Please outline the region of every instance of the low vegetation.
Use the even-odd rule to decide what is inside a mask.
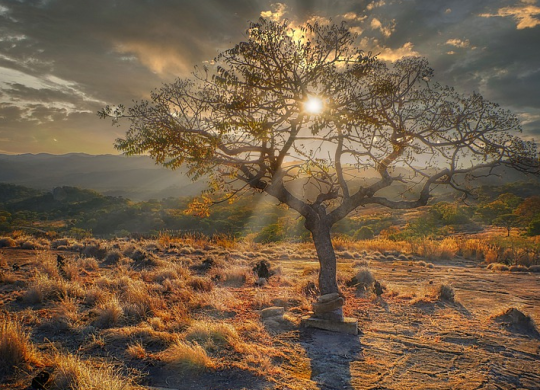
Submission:
[[[187,388],[205,383],[215,387],[218,380],[239,380],[247,389],[256,386],[269,388],[280,383],[295,383],[291,389],[315,389],[304,366],[306,357],[297,339],[301,334],[301,317],[310,314],[311,303],[318,297],[316,251],[309,243],[260,243],[248,237],[244,239],[161,233],[156,239],[44,238],[15,233],[0,238],[2,242],[15,242],[15,246],[5,246],[0,252],[0,305],[3,311],[0,327],[0,388],[23,389],[42,373],[49,375],[47,389],[131,389],[169,386],[162,378],[179,378],[175,388]],[[388,307],[413,321],[418,312],[439,310],[444,321],[466,321],[459,315],[444,312],[448,310],[460,313],[468,298],[459,287],[460,279],[445,280],[454,265],[474,264],[476,270],[495,277],[527,277],[540,269],[534,238],[479,235],[399,239],[380,236],[362,240],[341,235],[334,238],[339,270],[338,283],[345,299],[345,315],[357,318],[365,335],[371,334],[370,315],[389,316]],[[511,312],[486,322],[483,316],[475,326],[501,327],[512,334],[536,337],[534,320],[520,311],[521,315]],[[278,305],[286,310],[283,317],[262,318],[260,310]],[[429,316],[426,323],[437,320]],[[24,249],[33,246],[40,249]]]

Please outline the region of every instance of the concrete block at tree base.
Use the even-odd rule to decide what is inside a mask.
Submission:
[[[330,312],[319,313],[315,313],[314,312],[313,317],[332,321],[337,322],[342,322],[344,319],[343,312],[341,308]]]
[[[325,302],[324,303],[314,302],[312,305],[313,310],[316,314],[329,312],[333,311],[342,307],[344,303],[344,299],[342,297],[338,297],[338,298],[331,301]]]
[[[354,318],[346,317],[341,321],[334,321],[318,318],[307,316],[302,317],[302,324],[304,327],[308,327],[342,333],[350,334],[354,335],[358,335],[358,320]]]
[[[317,302],[320,303],[324,303],[328,302],[333,301],[339,298],[339,294],[337,293],[329,293],[331,294],[326,294],[321,296],[317,298]]]
[[[284,307],[268,307],[270,308],[263,309],[261,312],[261,316],[263,319],[273,317],[283,317],[284,313]]]

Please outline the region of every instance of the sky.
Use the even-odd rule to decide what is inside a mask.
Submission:
[[[134,101],[147,98],[152,90],[179,77],[188,77],[194,66],[210,61],[219,53],[246,39],[246,30],[250,21],[256,21],[260,16],[299,24],[307,21],[336,22],[346,21],[351,30],[359,35],[359,47],[389,62],[410,55],[426,57],[435,71],[435,80],[465,93],[479,92],[485,97],[516,113],[522,121],[524,139],[540,139],[540,3],[536,0],[300,0],[292,1],[234,0],[0,0],[0,154],[44,153],[61,154],[79,152],[94,154],[119,154],[112,146],[115,139],[123,136],[127,128],[112,126],[110,121],[99,119],[96,112],[105,105],[123,104],[128,106]]]

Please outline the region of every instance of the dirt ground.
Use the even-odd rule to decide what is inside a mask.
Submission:
[[[416,291],[417,297],[408,297],[407,294],[368,300],[364,298],[349,297],[346,304],[347,315],[358,318],[361,333],[358,337],[335,334],[323,331],[312,331],[301,334],[298,342],[305,348],[312,372],[310,379],[314,384],[313,388],[328,389],[540,389],[540,341],[538,335],[526,329],[507,327],[492,321],[490,317],[508,308],[518,308],[540,323],[540,275],[532,273],[493,272],[463,259],[435,262],[433,268],[421,267],[409,262],[371,262],[370,268],[377,279],[386,284],[388,290]],[[418,299],[432,286],[430,282],[437,284],[442,282],[452,285],[456,293],[456,303]],[[293,263],[284,263],[285,268],[294,268]],[[341,268],[345,268],[348,262],[341,262]]]
[[[370,260],[369,270],[386,288],[385,294],[378,298],[371,294],[356,295],[352,289],[346,291],[345,315],[358,318],[360,333],[358,337],[319,330],[287,327],[269,329],[273,345],[284,350],[279,373],[271,380],[238,371],[219,372],[191,378],[177,378],[155,367],[146,367],[149,378],[147,388],[184,389],[439,389],[540,389],[540,336],[534,329],[494,321],[493,316],[509,308],[517,308],[540,325],[540,274],[492,271],[479,266],[476,261],[457,259],[433,261],[433,265],[426,266],[417,261]],[[311,258],[291,260],[280,260],[272,263],[281,266],[283,275],[299,276],[309,267],[317,268],[318,263]],[[15,250],[0,250],[9,267],[30,261],[34,255],[33,251]],[[451,285],[455,292],[455,302],[432,299],[432,289],[442,283]],[[6,310],[13,301],[10,290],[14,287],[0,285],[0,310]],[[248,286],[236,290],[239,297],[250,300],[260,289]],[[354,259],[340,259],[338,269],[343,273],[352,273]],[[237,311],[235,322],[258,317],[258,312]],[[266,293],[279,297],[279,287],[271,284],[264,288]],[[304,314],[296,311],[288,314],[298,317]]]

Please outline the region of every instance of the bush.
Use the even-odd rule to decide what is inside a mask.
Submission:
[[[528,226],[526,234],[529,236],[535,236],[540,235],[540,217],[539,219],[533,220]]]
[[[447,284],[442,284],[439,288],[437,292],[437,299],[449,302],[454,302],[455,300],[455,294],[454,290],[452,286]]]
[[[254,239],[254,242],[259,243],[264,243],[279,242],[285,240],[285,232],[283,228],[278,224],[272,224],[263,228],[257,235]]]
[[[0,248],[7,247],[16,247],[17,245],[16,241],[13,238],[9,237],[1,237],[0,240]]]
[[[368,290],[375,282],[375,278],[371,272],[368,268],[362,267],[357,273],[350,281],[348,284],[354,286],[356,286],[357,290],[362,291]]]
[[[356,240],[365,240],[370,239],[374,237],[374,232],[372,228],[368,226],[362,226],[360,229],[356,230],[356,231],[352,237]]]

